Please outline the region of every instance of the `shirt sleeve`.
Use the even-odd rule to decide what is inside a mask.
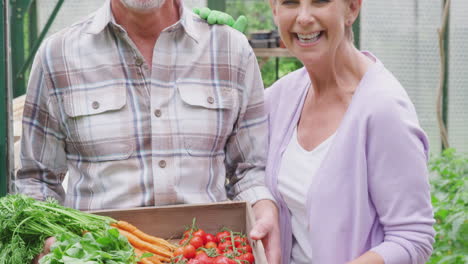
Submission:
[[[52,83],[49,76],[45,70],[43,59],[44,55],[44,44],[36,56],[31,71],[28,86],[23,115],[22,125],[21,152],[20,154],[21,166],[16,175],[15,186],[19,192],[39,200],[44,200],[48,197],[52,197],[63,203],[65,194],[62,185],[63,179],[67,171],[64,136],[60,129],[59,120],[56,114],[54,100],[50,95]]]
[[[266,199],[274,201],[273,197],[265,184],[265,167],[268,141],[267,118],[264,107],[264,89],[257,61],[253,52],[250,48],[243,67],[245,71],[242,85],[244,89],[238,118],[232,133],[227,142],[226,147],[226,160],[225,162],[228,182],[227,186],[228,196],[235,200],[242,200],[250,202],[252,204],[260,200]]]
[[[375,206],[384,231],[384,241],[371,250],[381,255],[386,264],[422,264],[426,262],[432,252],[435,232],[433,228],[434,221],[431,203],[427,164],[428,142],[426,135],[419,126],[414,108],[411,103],[406,100],[392,98],[380,103],[368,122],[368,139],[367,143],[369,190],[372,201]]]

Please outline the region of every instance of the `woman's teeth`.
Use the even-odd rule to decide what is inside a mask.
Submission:
[[[307,34],[301,34],[297,33],[298,38],[300,42],[305,43],[310,43],[314,42],[318,40],[321,34],[321,32],[315,32],[317,33]]]

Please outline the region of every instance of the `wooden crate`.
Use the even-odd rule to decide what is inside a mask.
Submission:
[[[105,210],[92,212],[96,214],[108,216],[118,220],[126,221],[134,225],[146,233],[166,239],[171,240],[177,240],[181,238],[186,227],[192,225],[192,219],[196,217],[196,223],[198,227],[209,233],[216,234],[221,228],[226,227],[237,232],[242,232],[248,235],[255,222],[255,218],[250,204],[246,202],[224,202],[222,203],[187,205],[182,205],[155,207],[149,207],[120,210]],[[249,238],[257,264],[265,264],[267,263],[263,245],[261,241],[253,241]]]

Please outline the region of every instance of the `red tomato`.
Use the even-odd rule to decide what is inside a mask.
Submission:
[[[195,247],[195,249],[198,249],[199,247],[203,247],[204,243],[203,244],[203,240],[202,238],[198,236],[194,236],[194,238],[193,236],[189,243]]]
[[[171,263],[185,263],[189,260],[186,258],[182,256],[184,255],[178,255],[180,256],[176,256],[172,258]]]
[[[203,264],[205,263],[197,259],[191,258],[193,259],[191,259],[186,263],[189,264]]]
[[[227,250],[232,248],[232,245],[231,241],[224,241],[226,242],[222,242],[218,244],[218,249],[223,252]]]
[[[205,253],[207,252],[201,251],[203,253],[198,253],[197,251],[197,254],[195,258],[196,259],[201,261],[201,263],[206,264],[212,264],[214,260],[215,259],[210,257]]]
[[[189,244],[183,247],[183,256],[188,259],[195,257],[196,253],[196,250],[194,246],[190,244]]]
[[[188,239],[188,237],[185,238],[179,241],[179,245],[181,245],[185,244],[185,243]]]
[[[245,240],[241,237],[237,236],[235,237],[234,238],[234,242],[236,247],[238,247],[244,244],[245,242]]]
[[[238,253],[240,252],[236,250],[235,252],[231,249],[228,250],[223,253],[224,256],[229,257],[235,257],[241,255],[241,253]]]
[[[176,256],[183,255],[184,251],[183,252],[183,247],[178,247],[174,252],[174,256]]]
[[[216,237],[212,234],[208,233],[206,233],[206,237],[205,235],[206,240],[205,244],[209,242],[219,243],[218,242],[218,241]]]
[[[197,250],[196,253],[196,257],[200,255],[206,254],[207,253],[202,250]]]
[[[190,234],[194,232],[193,229],[186,229],[188,230],[184,231],[183,236],[184,238],[188,238],[190,235]]]
[[[215,258],[213,264],[237,264],[237,262],[235,260],[228,258],[224,256],[219,256]]]
[[[230,234],[230,232],[228,231],[224,231],[222,232],[218,232],[216,235],[216,239],[217,237],[218,242],[222,242],[224,240],[229,240],[231,239]]]
[[[237,249],[241,252],[244,253],[252,253],[252,247],[250,245],[246,244],[246,245],[238,247]]]
[[[193,235],[194,236],[198,236],[202,238],[203,239],[203,243],[204,245],[207,241],[206,240],[206,234],[204,230],[200,229],[196,230],[198,231],[193,232],[192,236]]]
[[[217,244],[214,242],[208,242],[205,244],[205,248],[209,249],[210,248],[217,248]]]
[[[252,253],[246,253],[242,255],[235,258],[237,260],[242,260],[240,261],[244,260],[249,262],[247,263],[253,264],[254,262],[254,257]]]
[[[222,252],[219,248],[215,248],[216,252],[217,255],[221,255],[222,253]]]

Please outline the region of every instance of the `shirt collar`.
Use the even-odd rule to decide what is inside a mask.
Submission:
[[[173,32],[182,29],[190,37],[196,42],[198,43],[200,33],[195,24],[194,25],[195,14],[186,7],[181,0],[175,0],[178,2],[179,6],[180,19],[174,24],[165,29],[164,31]],[[106,28],[109,23],[115,24],[115,20],[111,10],[111,0],[106,0],[104,4],[101,8],[96,11],[91,23],[87,31],[85,32],[92,34],[98,34]]]
[[[101,32],[109,23],[114,21],[114,19],[111,10],[110,0],[106,0],[103,6],[96,11],[94,16],[89,27],[86,31],[88,33],[93,34],[97,34]]]

